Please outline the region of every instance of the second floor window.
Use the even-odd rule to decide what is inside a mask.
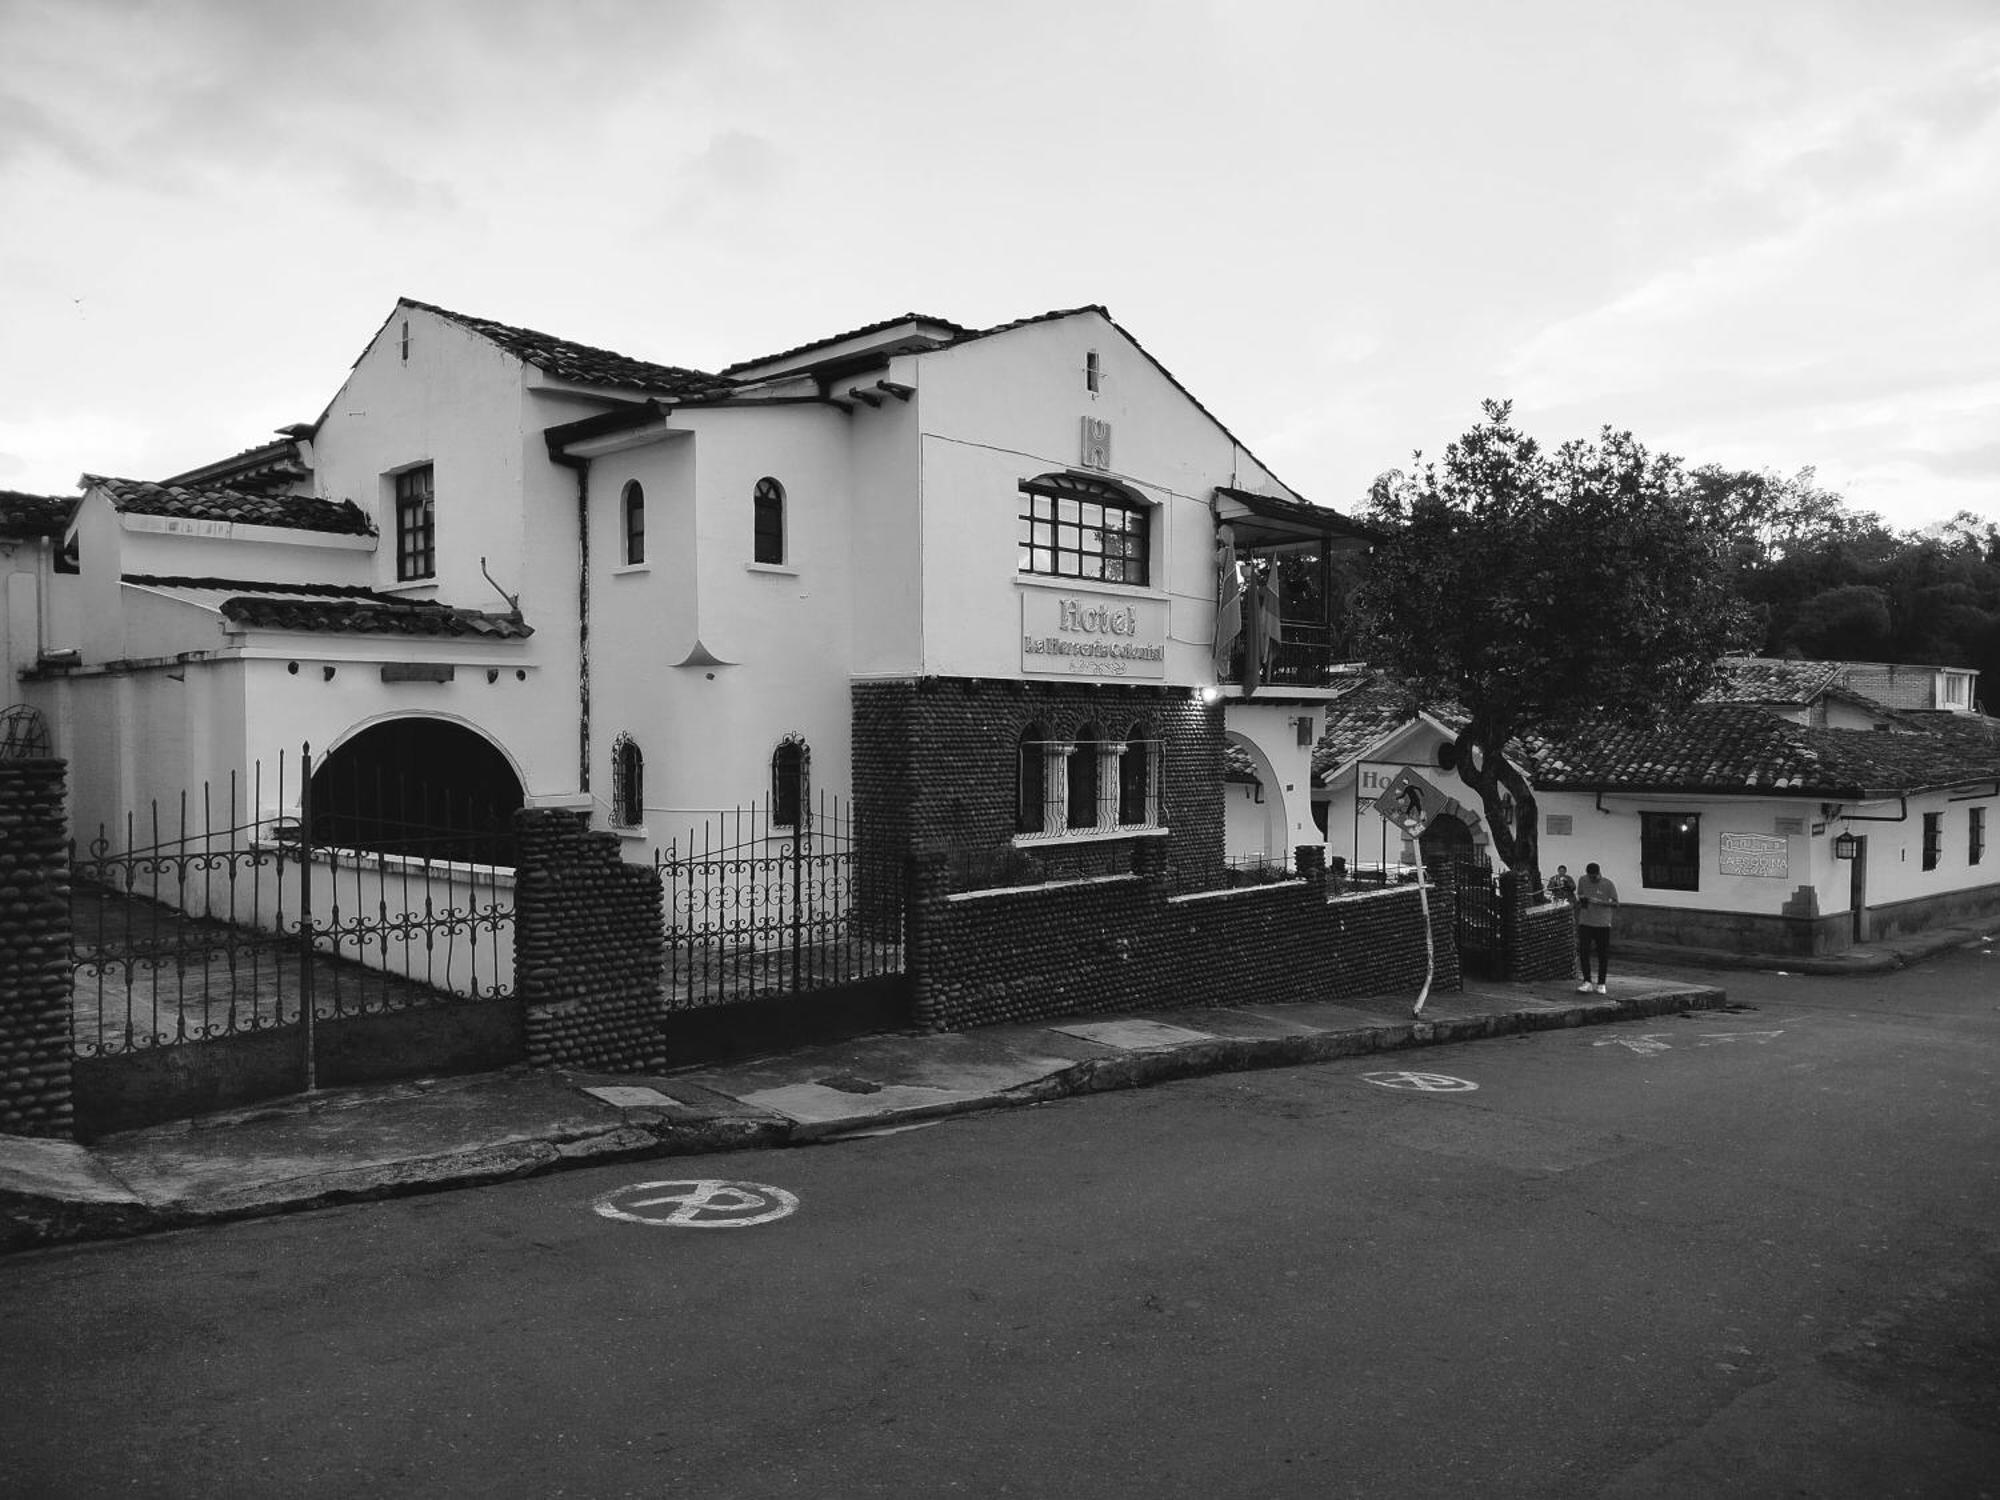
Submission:
[[[1017,535],[1017,570],[1023,573],[1073,579],[1137,585],[1148,584],[1148,550],[1150,509],[1116,485],[1079,475],[1049,474],[1021,483]]]
[[[622,501],[623,539],[623,561],[627,566],[645,562],[645,500],[643,487],[634,479],[624,486]]]
[[[754,493],[754,561],[760,564],[781,565],[785,562],[785,492],[781,482],[767,476],[757,482]]]
[[[395,475],[397,559],[397,580],[404,581],[432,578],[435,574],[435,539],[433,467],[427,464]]]

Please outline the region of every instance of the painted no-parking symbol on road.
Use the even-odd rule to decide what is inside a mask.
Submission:
[[[593,1202],[596,1213],[607,1218],[661,1227],[744,1227],[765,1223],[790,1215],[798,1208],[798,1198],[784,1189],[752,1182],[709,1179],[661,1181],[633,1184],[602,1195]]]
[[[1474,1082],[1451,1076],[1427,1072],[1391,1071],[1369,1073],[1361,1075],[1366,1081],[1379,1087],[1427,1092],[1457,1092],[1476,1091],[1479,1086]]]

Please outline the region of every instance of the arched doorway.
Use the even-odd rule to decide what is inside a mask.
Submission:
[[[355,734],[319,762],[311,777],[311,837],[315,842],[419,857],[505,865],[514,865],[513,814],[524,805],[524,791],[507,757],[487,739],[458,722],[412,716],[384,721]]]
[[[1470,827],[1462,820],[1447,813],[1434,817],[1418,838],[1421,861],[1428,867],[1440,860],[1449,860],[1455,863],[1476,863],[1480,855]]]

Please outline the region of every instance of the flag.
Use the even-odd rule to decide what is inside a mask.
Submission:
[[[1219,532],[1218,561],[1218,589],[1213,661],[1217,680],[1229,681],[1235,647],[1243,632],[1244,589],[1241,565],[1238,561],[1230,533],[1225,528]]]

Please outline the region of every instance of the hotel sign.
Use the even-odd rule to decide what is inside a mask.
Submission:
[[[1166,674],[1167,603],[1159,600],[1036,588],[1022,589],[1021,665],[1024,673],[1054,675],[1163,680]]]

